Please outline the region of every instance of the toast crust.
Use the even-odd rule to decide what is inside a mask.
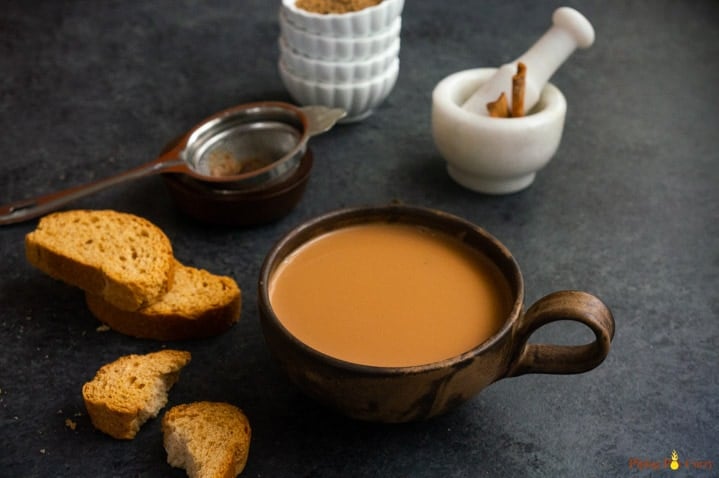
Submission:
[[[207,271],[185,266],[176,261],[173,285],[164,296],[154,303],[133,312],[117,308],[98,295],[86,293],[86,303],[92,314],[115,331],[135,337],[158,340],[181,340],[205,338],[221,334],[229,329],[239,320],[241,311],[241,292],[235,281],[231,277],[215,275]]]
[[[123,356],[101,367],[92,380],[83,385],[82,394],[88,414],[94,427],[103,432],[117,439],[133,439],[143,424],[148,420],[157,416],[159,412],[167,403],[167,395],[170,389],[177,381],[182,368],[191,361],[191,353],[184,351],[167,349],[143,355],[132,354]]]
[[[228,403],[202,401],[175,406],[166,412],[162,420],[163,443],[168,455],[167,461],[171,466],[185,469],[190,478],[234,478],[244,470],[248,459],[251,437],[251,427],[248,419],[242,410]]]
[[[26,259],[34,266],[52,277],[101,297],[108,302],[123,310],[136,310],[158,300],[172,284],[174,262],[171,243],[162,230],[145,219],[134,215],[110,210],[73,210],[50,214],[42,218],[35,230],[25,236]]]

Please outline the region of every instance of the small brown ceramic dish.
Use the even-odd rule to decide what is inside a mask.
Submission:
[[[403,206],[389,206],[338,210],[308,221],[290,232],[271,249],[262,266],[259,280],[258,301],[262,327],[266,342],[273,356],[292,381],[309,396],[353,418],[382,422],[402,422],[426,419],[443,413],[468,400],[495,381],[528,373],[572,374],[585,372],[598,366],[608,354],[614,331],[614,320],[609,309],[595,296],[579,291],[561,291],[545,296],[524,312],[524,287],[522,275],[512,255],[499,241],[477,226],[460,218],[439,211]],[[511,292],[511,309],[499,331],[475,348],[449,359],[418,366],[398,367],[378,367],[347,362],[330,356],[305,344],[291,334],[274,311],[270,301],[269,284],[280,263],[302,245],[324,233],[348,226],[376,222],[385,222],[415,225],[452,236],[471,248],[481,252],[495,264],[507,281]],[[595,334],[595,340],[585,345],[559,345],[529,344],[528,340],[535,330],[548,323],[563,320],[575,321],[585,325]]]
[[[162,176],[176,206],[183,212],[194,219],[211,224],[238,226],[250,226],[274,221],[289,213],[300,201],[304,193],[313,165],[313,154],[308,147],[297,168],[291,175],[280,182],[248,191],[219,189],[186,175],[169,173]]]

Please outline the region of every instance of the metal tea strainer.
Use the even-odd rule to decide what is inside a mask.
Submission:
[[[292,173],[298,166],[306,150],[309,138],[327,131],[346,114],[344,110],[317,106],[298,107],[282,102],[258,102],[236,106],[219,112],[207,118],[188,131],[174,146],[146,164],[104,179],[52,193],[14,202],[0,207],[0,225],[22,222],[55,210],[72,201],[114,185],[149,175],[172,172],[185,174],[210,186],[226,190],[251,190],[277,183]]]

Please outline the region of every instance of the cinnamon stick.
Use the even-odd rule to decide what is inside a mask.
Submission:
[[[509,108],[505,93],[503,91],[497,100],[493,102],[489,102],[486,106],[490,117],[494,117],[505,118],[509,117]]]
[[[511,117],[519,117],[524,116],[524,101],[526,77],[526,66],[520,61],[517,66],[517,73],[512,78],[512,98]]]

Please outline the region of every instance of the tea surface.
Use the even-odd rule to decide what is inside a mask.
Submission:
[[[282,323],[294,336],[311,347],[328,355],[350,362],[383,367],[421,365],[449,358],[474,348],[498,331],[510,311],[511,301],[509,286],[497,267],[486,257],[451,237],[415,226],[383,223],[372,223],[343,228],[320,236],[303,245],[286,258],[272,276],[269,290],[271,306]]]

